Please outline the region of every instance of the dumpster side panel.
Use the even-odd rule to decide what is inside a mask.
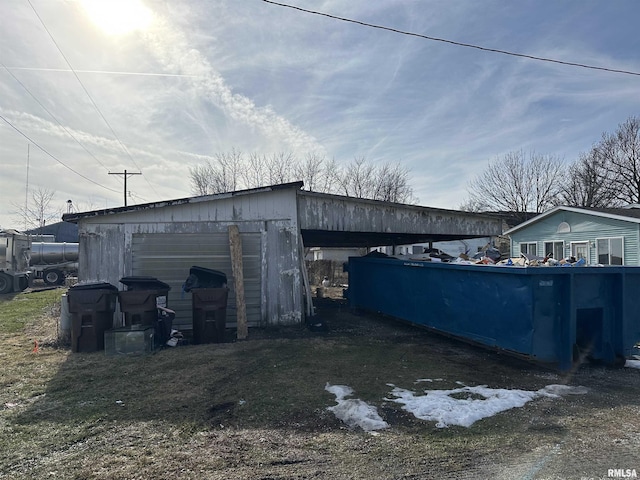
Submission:
[[[616,340],[622,324],[622,274],[595,269],[572,273],[573,281],[575,317],[575,338],[573,343],[578,354],[595,360],[601,360],[607,363],[614,363],[616,359]]]
[[[615,364],[630,356],[633,346],[640,341],[640,267],[585,267],[581,268],[543,267],[533,268],[447,265],[365,257],[351,257],[349,261],[349,285],[348,296],[351,306],[379,312],[494,348],[522,354],[542,363],[555,364],[562,370],[570,369],[575,363],[592,360]]]
[[[616,340],[617,348],[620,355],[627,358],[631,355],[634,345],[640,342],[640,269],[626,269],[623,282],[622,303],[622,307],[623,311],[620,328],[620,332]]]
[[[559,339],[560,339],[564,328],[568,329],[568,318],[571,307],[569,292],[570,288],[570,281],[566,276],[549,274],[545,274],[541,270],[540,275],[526,275],[530,279],[529,286],[534,306],[532,321],[533,325],[533,333],[530,354],[535,360],[545,363],[554,363],[562,356],[563,352]],[[572,355],[570,347],[566,352],[567,358]],[[571,337],[571,332],[566,331],[567,338]]]
[[[533,308],[529,278],[521,275],[507,276],[490,272],[481,267],[472,267],[431,264],[424,262],[405,262],[397,260],[361,258],[349,258],[349,301],[353,307],[376,311],[492,347],[504,349],[531,355],[533,336],[532,312]]]

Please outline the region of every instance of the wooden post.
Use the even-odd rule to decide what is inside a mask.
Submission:
[[[299,247],[300,269],[301,267],[303,281],[306,294],[307,303],[306,304],[306,314],[308,318],[312,317],[314,314],[314,308],[312,302],[312,294],[311,287],[309,283],[309,279],[304,256],[304,246],[303,239],[301,234],[299,234],[298,243]]]
[[[247,339],[248,333],[243,273],[242,245],[239,230],[237,225],[231,225],[228,227],[232,269],[234,280],[234,284],[236,296],[237,320],[237,340]]]

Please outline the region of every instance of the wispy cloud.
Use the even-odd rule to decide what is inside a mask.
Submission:
[[[188,169],[215,154],[235,148],[245,152],[318,152],[343,163],[362,156],[374,162],[401,161],[411,170],[414,189],[422,204],[455,209],[465,196],[467,183],[493,157],[519,148],[558,155],[569,162],[628,117],[640,113],[637,78],[498,55],[364,27],[256,2],[181,0],[145,0],[158,20],[149,31],[109,37],[91,24],[77,2],[31,1],[100,109],[145,175],[131,182],[133,193],[148,201],[189,195]],[[533,0],[512,4],[497,0],[442,2],[438,1],[296,0],[290,4],[403,30],[494,48],[638,71],[636,25],[640,4],[631,0],[603,4],[554,2],[543,9]],[[1,62],[50,110],[64,127],[59,126],[8,73],[0,69],[1,112],[27,134],[73,168],[118,191],[122,184],[107,171],[136,168],[96,111],[27,3],[0,2],[0,42],[3,46]],[[31,179],[77,201],[92,197],[99,206],[121,204],[121,194],[105,191],[103,197],[91,183],[76,180],[44,155],[33,151]],[[0,122],[0,195],[23,198],[27,141]],[[103,165],[96,161],[68,135],[70,131]],[[0,225],[10,221],[0,213]]]

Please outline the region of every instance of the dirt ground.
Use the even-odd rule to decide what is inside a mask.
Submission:
[[[318,314],[315,328],[252,329],[247,341],[234,342],[231,330],[228,344],[167,349],[147,358],[110,360],[99,354],[71,354],[43,345],[40,359],[60,363],[53,375],[46,374],[44,364],[33,370],[27,363],[32,358],[27,355],[15,365],[26,370],[6,375],[0,395],[0,479],[57,478],[265,479],[576,479],[629,478],[640,473],[640,370],[583,365],[566,375],[370,313],[355,314],[342,298],[342,288],[327,288],[315,302]],[[552,384],[586,387],[586,394],[540,399],[463,427],[438,428],[434,422],[420,420],[388,399],[389,383],[419,392],[426,387],[418,379],[439,379],[444,389],[463,385],[535,391]],[[336,400],[323,389],[327,382],[352,386],[355,396],[375,406],[390,428],[373,433],[348,427],[327,410]],[[21,394],[28,381],[42,382],[41,391]],[[37,325],[28,330],[27,338],[46,333]],[[11,349],[23,340],[11,338]]]
[[[526,361],[449,338],[374,313],[350,311],[342,297],[342,288],[324,288],[321,297],[314,299],[321,319],[326,322],[326,337],[361,337],[405,345],[408,350],[420,349],[424,353],[425,375],[434,378],[444,377],[468,385],[487,385],[493,388],[517,388],[533,390],[546,385],[555,384],[586,387],[585,395],[570,395],[560,399],[544,399],[479,422],[469,427],[434,428],[434,422],[425,422],[386,406],[382,407],[382,415],[393,427],[380,435],[388,441],[398,442],[411,451],[421,442],[438,443],[444,438],[460,435],[461,444],[444,442],[451,451],[429,459],[428,450],[416,449],[416,453],[425,453],[425,457],[412,459],[411,466],[393,465],[393,458],[380,459],[379,478],[445,478],[592,479],[640,476],[640,370],[631,368],[612,368],[586,363],[565,374],[550,370]],[[306,329],[297,333],[302,336],[314,335]],[[485,437],[478,445],[476,436]],[[433,362],[440,367],[433,370]]]

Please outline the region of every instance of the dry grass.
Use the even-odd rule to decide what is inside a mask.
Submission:
[[[563,478],[606,477],[608,468],[640,468],[638,457],[640,420],[640,371],[585,367],[569,378],[371,315],[354,316],[340,300],[320,299],[318,309],[330,329],[316,334],[302,327],[250,332],[250,340],[235,343],[179,347],[137,357],[106,357],[103,353],[73,354],[56,343],[56,293],[41,305],[43,293],[31,293],[30,300],[14,296],[0,303],[0,313],[8,302],[33,302],[34,315],[17,330],[0,334],[0,478],[15,479],[48,478],[81,479],[279,479],[514,478]],[[437,429],[433,422],[422,422],[385,399],[389,392],[388,383],[415,390],[417,378],[443,378],[442,388],[455,387],[457,380],[470,385],[536,390],[553,382],[589,386],[589,394],[558,399],[541,399],[470,426]],[[326,383],[351,385],[357,397],[375,405],[392,427],[376,436],[347,428],[325,409],[336,400],[323,389]],[[39,353],[33,353],[33,339],[39,339]],[[335,297],[339,290],[326,292]]]

